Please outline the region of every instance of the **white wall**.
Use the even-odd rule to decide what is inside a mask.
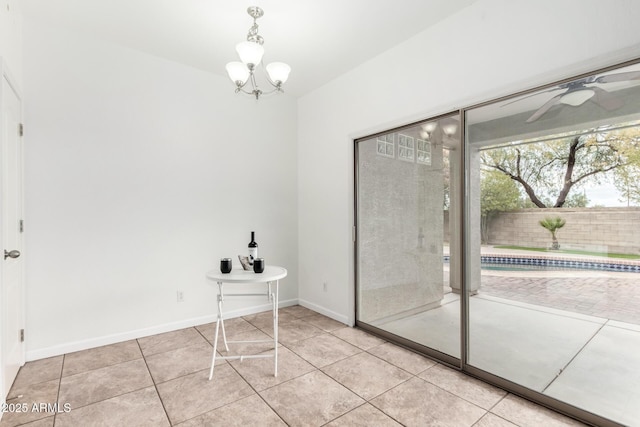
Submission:
[[[0,2],[0,58],[4,60],[4,65],[9,71],[15,84],[21,89],[22,83],[22,16],[16,0],[4,0]]]
[[[351,235],[353,220],[353,138],[470,105],[640,56],[640,28],[636,22],[640,12],[640,2],[629,0],[603,2],[596,0],[549,0],[518,2],[507,0],[479,0],[466,9],[300,99],[298,103],[299,154],[298,158],[299,200],[299,296],[302,304],[315,308],[338,319],[353,321],[353,246]],[[322,283],[327,282],[327,292],[323,291]]]
[[[235,95],[227,79],[142,53],[36,23],[24,21],[25,143],[26,172],[27,359],[33,359],[213,320],[216,309],[214,287],[205,280],[206,271],[218,268],[219,258],[244,254],[253,229],[266,262],[287,267],[290,275],[281,282],[280,297],[283,302],[294,303],[297,298],[297,186],[296,101],[284,95],[257,101]],[[229,299],[227,310],[240,310],[247,305]],[[184,303],[177,303],[176,290],[184,291]],[[251,302],[253,308],[266,305],[266,299]]]

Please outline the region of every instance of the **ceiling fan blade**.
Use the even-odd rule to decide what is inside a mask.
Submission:
[[[603,108],[608,111],[612,111],[618,109],[624,105],[624,100],[603,89],[594,86],[589,88],[595,92],[595,93],[591,100]]]
[[[531,94],[518,98],[507,103],[501,105],[501,107],[504,107],[511,104],[522,101],[522,100],[535,96],[545,93],[559,90],[563,90],[567,88],[563,87],[555,87],[544,91],[531,93]]]
[[[551,108],[555,105],[560,101],[561,97],[565,95],[565,92],[557,95],[552,98],[548,101],[533,114],[530,118],[526,120],[527,123],[531,123],[537,120]]]
[[[608,83],[626,81],[636,80],[640,80],[640,71],[631,71],[633,72],[628,72],[612,74],[599,77],[593,83]]]

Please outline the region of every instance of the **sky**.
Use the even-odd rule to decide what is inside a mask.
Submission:
[[[628,203],[620,201],[621,197],[613,184],[609,183],[602,183],[601,185],[584,187],[584,190],[589,200],[589,207],[597,206],[596,205],[608,207],[626,207]]]

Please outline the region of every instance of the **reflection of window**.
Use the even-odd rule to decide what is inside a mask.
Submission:
[[[423,164],[427,165],[431,165],[431,144],[429,140],[416,139],[417,151],[417,162]]]
[[[394,158],[394,134],[389,134],[385,135],[377,137],[377,154],[383,156],[387,157]]]
[[[413,162],[415,150],[414,149],[414,138],[410,136],[399,134],[398,137],[398,158],[402,160]]]

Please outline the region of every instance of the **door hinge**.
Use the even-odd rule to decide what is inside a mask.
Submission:
[[[21,138],[24,134],[24,126],[21,122],[18,126],[18,131],[20,137],[21,135]]]
[[[24,329],[21,329],[20,332],[20,341],[23,342],[24,342]]]
[[[356,242],[356,226],[354,225],[352,229],[352,238],[353,242]]]
[[[22,233],[24,232],[24,220],[20,220],[19,223],[19,232]]]

